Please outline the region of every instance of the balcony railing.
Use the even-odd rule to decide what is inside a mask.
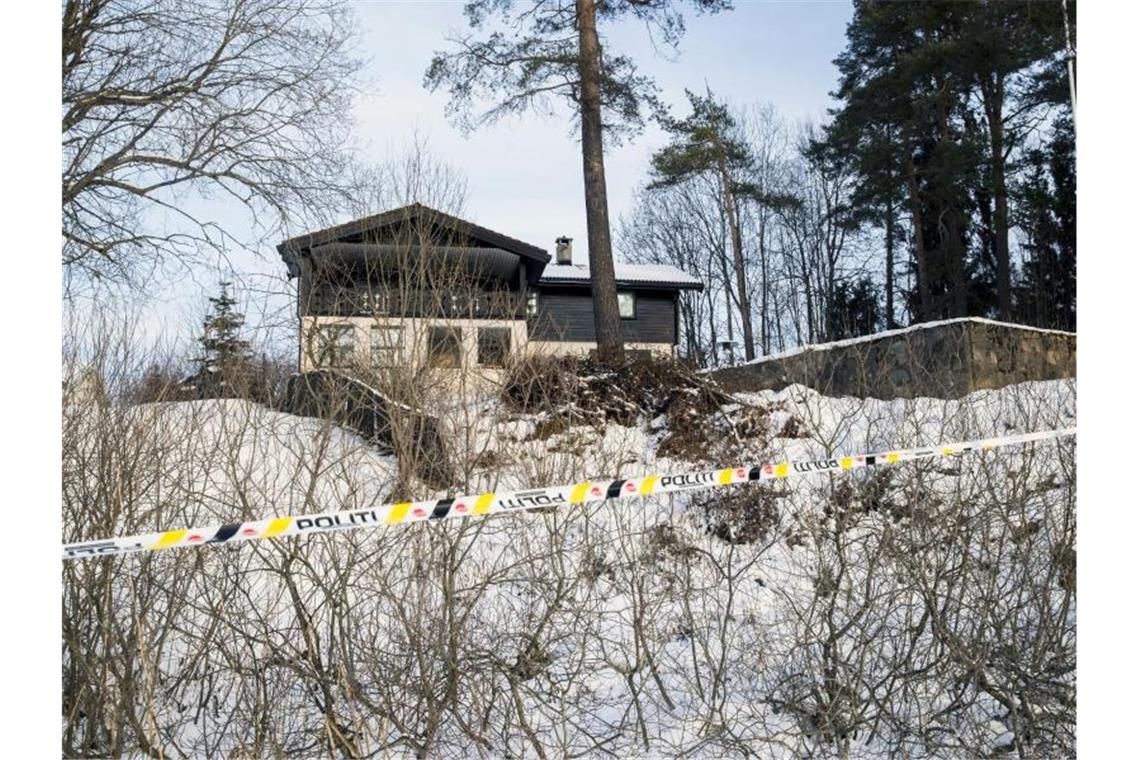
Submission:
[[[525,317],[525,301],[520,293],[505,290],[477,292],[463,291],[397,290],[373,290],[346,288],[319,288],[310,292],[304,313],[315,316],[356,317],[379,317],[483,319],[521,319]]]

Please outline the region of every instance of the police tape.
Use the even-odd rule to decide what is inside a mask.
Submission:
[[[455,518],[474,517],[534,508],[555,507],[721,487],[808,474],[859,469],[942,457],[1076,435],[1076,427],[961,442],[832,458],[746,465],[703,471],[674,474],[652,474],[637,478],[581,482],[571,485],[498,493],[494,492],[423,501],[388,504],[372,508],[280,517],[201,528],[183,529],[68,544],[63,545],[63,559],[76,559],[300,535]]]

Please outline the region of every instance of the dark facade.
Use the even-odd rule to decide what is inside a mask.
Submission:
[[[592,295],[589,287],[571,287],[563,285],[547,285],[541,282],[535,287],[538,295],[536,301],[537,313],[527,318],[528,334],[531,340],[577,342],[592,342],[596,340]],[[636,288],[626,288],[632,296],[634,304],[634,317],[623,317],[621,324],[623,340],[635,343],[677,343],[677,291]]]

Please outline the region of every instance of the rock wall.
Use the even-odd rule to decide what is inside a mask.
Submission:
[[[958,398],[975,390],[997,388],[1024,381],[1057,379],[1076,376],[1076,335],[975,318],[970,318],[919,325],[853,340],[815,346],[747,364],[712,371],[713,378],[731,390],[778,390],[792,383],[804,384],[828,395],[870,397],[883,399],[919,397]]]

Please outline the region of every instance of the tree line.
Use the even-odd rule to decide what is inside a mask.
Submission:
[[[885,3],[857,1],[845,48],[835,62],[841,77],[825,124],[791,124],[770,106],[734,104],[712,91],[689,93],[687,115],[662,119],[670,141],[654,155],[633,211],[620,221],[619,247],[628,259],[677,265],[706,281],[706,292],[682,296],[683,351],[702,365],[754,357],[799,344],[844,338],[911,323],[965,316],[984,316],[1050,328],[1075,330],[1076,211],[1075,182],[1075,11],[1072,3]]]

